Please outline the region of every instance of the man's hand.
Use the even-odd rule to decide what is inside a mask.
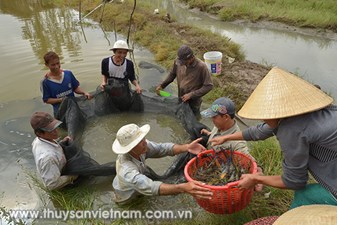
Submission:
[[[72,139],[70,136],[67,136],[63,138],[61,142],[63,144],[68,145],[70,141],[71,143]]]
[[[159,84],[156,88],[156,94],[160,96],[160,90],[162,90],[161,84],[160,86]]]
[[[199,143],[202,139],[203,138],[199,138],[197,139],[192,142],[188,144],[188,152],[189,152],[196,155],[205,150],[206,150],[206,148],[200,144]]]
[[[92,99],[92,95],[90,93],[86,92],[83,94],[88,100]]]
[[[102,82],[100,85],[101,90],[104,91],[104,89],[107,84],[106,82]]]
[[[200,132],[200,134],[205,134],[209,136],[211,133],[211,132],[206,129],[202,129]]]
[[[254,188],[255,191],[257,192],[261,192],[263,189],[264,185],[262,184],[256,184]],[[261,175],[264,175],[261,167],[257,167],[257,173]]]
[[[135,88],[135,89],[137,93],[137,94],[141,94],[142,92],[142,90],[138,84]]]
[[[202,186],[200,186],[204,184],[203,183],[198,181],[191,181],[182,185],[184,185],[184,192],[188,193],[197,198],[207,199],[211,199],[213,194],[213,192],[209,189]]]
[[[222,144],[227,141],[227,136],[225,135],[223,136],[218,136],[211,139],[208,141],[210,142],[212,146],[216,146]]]
[[[257,173],[255,174],[244,174],[242,175],[238,184],[239,189],[250,189],[255,187],[256,184],[257,186],[256,179],[257,177],[261,175]]]
[[[191,99],[192,94],[190,93],[183,95],[181,98],[183,102],[186,102]]]

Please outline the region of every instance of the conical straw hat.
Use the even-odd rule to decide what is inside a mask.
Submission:
[[[329,205],[304,205],[306,206],[301,206],[290,210],[285,213],[278,218],[273,224],[274,225],[337,225],[337,206]]]
[[[306,81],[298,77],[279,68],[273,67],[261,81],[238,113],[239,116],[250,119],[272,119],[283,118],[302,114],[318,110],[327,106],[333,102],[333,99],[322,91]]]

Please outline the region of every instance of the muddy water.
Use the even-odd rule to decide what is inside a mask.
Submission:
[[[4,194],[1,199],[1,205],[10,208],[33,208],[38,207],[38,198],[31,184],[31,180],[26,177],[26,171],[35,171],[35,165],[31,151],[31,143],[35,136],[30,128],[29,121],[30,116],[35,110],[52,112],[51,106],[42,104],[39,83],[46,71],[42,57],[48,50],[54,50],[60,55],[63,68],[72,70],[85,90],[94,91],[101,81],[100,64],[102,58],[111,55],[109,49],[115,40],[115,34],[111,32],[104,32],[100,26],[92,21],[86,20],[82,27],[78,22],[78,13],[73,10],[62,10],[54,8],[45,1],[35,0],[0,0],[0,74],[1,78],[0,87],[0,160],[0,192]],[[115,157],[110,149],[115,133],[120,126],[129,123],[149,123],[156,135],[150,136],[153,140],[183,142],[189,138],[175,118],[157,115],[138,115],[130,115],[108,116],[95,121],[88,121],[83,140],[83,147],[99,162],[113,161]],[[137,68],[142,88],[147,89],[160,82],[165,73],[156,69],[145,69]],[[148,50],[136,45],[134,53],[136,65],[141,61],[154,63],[152,54]],[[96,183],[98,189],[106,190],[106,199],[110,199],[112,177]],[[170,161],[164,160],[158,163],[152,161],[152,165],[160,171],[165,170]],[[118,35],[118,38],[126,38]]]
[[[164,13],[168,12],[176,21],[196,26],[227,37],[233,41],[241,45],[245,54],[247,59],[254,62],[270,65],[278,66],[292,72],[298,73],[305,79],[309,81],[320,85],[322,89],[329,93],[336,99],[337,97],[337,69],[336,65],[337,53],[337,39],[330,39],[311,36],[289,31],[283,31],[275,29],[268,29],[249,27],[242,25],[237,25],[220,21],[196,10],[190,10],[185,6],[180,4],[173,0],[148,0],[151,4],[153,9],[158,8],[160,13]]]
[[[87,90],[94,90],[101,81],[100,68],[101,59],[112,54],[108,50],[115,39],[115,34],[110,32],[104,33],[97,23],[88,20],[82,27],[78,22],[78,15],[76,11],[56,9],[42,0],[0,0],[0,9],[0,135],[0,191],[4,193],[1,199],[2,205],[11,208],[19,207],[28,208],[33,208],[37,206],[38,198],[30,185],[31,181],[26,178],[25,171],[34,171],[35,167],[31,151],[31,143],[34,137],[29,124],[30,115],[35,111],[40,110],[51,112],[51,106],[42,104],[39,83],[43,75],[47,71],[42,61],[43,54],[49,50],[54,50],[60,54],[63,68],[72,70],[81,83],[82,87]],[[312,71],[312,66],[321,72],[314,74],[308,79],[320,84],[325,90],[330,90],[329,85],[335,85],[334,70],[334,60],[336,56],[336,43],[332,41],[318,41],[313,38],[306,39],[300,35],[292,37],[286,33],[231,26],[226,24],[180,8],[169,1],[160,1],[160,7],[165,7],[178,15],[183,10],[181,21],[187,20],[197,25],[209,27],[215,31],[224,33],[237,42],[243,44],[249,60],[258,61],[264,59],[269,62],[273,62],[273,58],[265,56],[261,53],[272,52],[280,66],[292,66],[293,61],[308,62],[306,67],[298,67],[303,71]],[[164,115],[129,115],[113,117],[103,117],[96,120],[89,120],[83,138],[83,146],[98,162],[103,163],[114,159],[111,149],[111,143],[117,129],[123,124],[133,122],[148,123],[153,127],[148,138],[158,141],[169,141],[182,143],[186,141],[187,136],[175,119]],[[162,80],[164,74],[155,69],[144,69],[138,68],[142,88],[148,89]],[[163,198],[150,198],[152,208],[159,208],[164,205],[174,207],[181,199],[177,197]],[[154,63],[152,53],[137,45],[134,52],[137,65],[141,61]],[[96,185],[102,192],[102,201],[110,203],[111,179],[99,180]],[[163,160],[160,164],[150,161],[150,165],[159,170],[163,170],[171,162]],[[287,58],[283,53],[287,53],[286,48],[291,48],[297,50]],[[273,43],[268,39],[274,39],[280,44],[275,45],[275,49],[267,47]],[[317,52],[310,62],[308,56],[312,55],[312,51]],[[325,84],[314,80],[321,79]],[[282,48],[281,42],[287,46]],[[296,56],[296,61],[290,58]]]

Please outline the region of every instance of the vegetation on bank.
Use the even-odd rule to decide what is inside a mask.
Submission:
[[[252,21],[256,21],[265,20],[281,22],[296,26],[302,27],[325,28],[337,31],[337,5],[335,0],[326,0],[322,1],[310,0],[180,0],[192,7],[196,7],[206,12],[216,14],[223,20],[230,21],[241,19]]]
[[[131,45],[136,43],[149,49],[154,55],[156,61],[167,69],[170,69],[175,58],[176,58],[177,50],[181,44],[188,44],[194,51],[198,58],[203,59],[203,54],[208,51],[218,51],[222,52],[224,56],[222,60],[223,68],[228,64],[227,56],[233,58],[240,63],[245,60],[241,46],[235,43],[228,38],[185,24],[181,24],[174,21],[174,18],[168,19],[164,13],[156,14],[153,13],[153,6],[148,2],[137,1],[136,9],[133,15],[130,29],[129,40]],[[120,4],[114,3],[105,5],[103,15],[102,12],[103,7],[90,15],[90,18],[101,22],[103,29],[109,31],[115,31],[128,37],[130,15],[132,11],[134,0],[127,0]],[[236,79],[227,79],[222,82],[217,78],[214,77],[215,88],[203,99],[210,102],[221,96],[228,96],[235,100],[238,106],[242,106],[248,96],[241,94],[242,90],[231,84],[239,83]],[[86,15],[102,2],[99,0],[81,0],[82,15]],[[75,0],[68,3],[71,7],[78,9],[80,0]]]
[[[152,51],[157,61],[166,68],[170,68],[176,56],[176,52],[179,46],[184,43],[190,45],[194,49],[197,56],[202,59],[202,54],[207,51],[215,50],[220,51],[238,61],[244,61],[244,56],[239,46],[228,39],[215,34],[198,29],[185,24],[176,23],[174,20],[168,21],[166,16],[162,14],[157,15],[152,13],[152,9],[140,1],[137,1],[137,7],[132,19],[132,25],[129,40],[145,47]],[[290,200],[293,192],[266,187],[262,193],[255,193],[250,205],[245,209],[237,213],[230,215],[215,215],[199,209],[194,212],[194,216],[192,220],[160,221],[155,221],[164,224],[241,224],[263,216],[276,215],[280,215],[288,209]],[[91,14],[91,18],[97,21],[102,21],[102,26],[104,30],[115,31],[126,36],[128,35],[129,20],[133,5],[133,0],[127,0],[122,4],[106,4],[103,14],[101,9]],[[57,208],[66,210],[69,209],[73,210],[94,209],[94,203],[96,194],[94,190],[77,187],[71,190],[67,189],[61,191],[51,192],[44,190]],[[252,154],[264,169],[264,174],[271,175],[281,174],[281,151],[275,139],[271,139],[261,142],[251,143]],[[245,101],[246,96],[241,96],[241,90],[232,84],[238,83],[234,75],[225,83],[221,83],[216,76],[214,80],[217,87],[206,97],[211,101],[220,96],[230,96],[239,106]],[[87,14],[102,2],[101,0],[81,0],[82,15]],[[78,10],[80,0],[64,0],[64,2],[58,0],[56,4],[66,4]],[[196,209],[196,203],[190,196],[186,196],[186,208],[191,209]],[[101,224],[103,221],[75,221],[80,224]],[[116,220],[111,222],[114,224],[122,224],[127,221]],[[137,224],[147,224],[149,221],[131,221]],[[229,65],[227,60],[224,56],[223,61],[223,66]],[[67,221],[72,224],[74,221]],[[38,180],[34,181],[38,184]]]

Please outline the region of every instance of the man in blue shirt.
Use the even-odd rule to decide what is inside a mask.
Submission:
[[[91,99],[93,97],[88,93],[81,89],[79,82],[75,77],[71,71],[67,70],[62,70],[59,57],[55,52],[49,50],[44,56],[45,65],[51,70],[47,73],[41,83],[41,89],[43,93],[43,101],[48,104],[52,104],[54,113],[54,117],[58,110],[59,106],[62,101],[64,97],[70,96],[74,96],[74,93],[84,95],[87,99]]]

